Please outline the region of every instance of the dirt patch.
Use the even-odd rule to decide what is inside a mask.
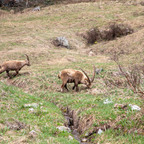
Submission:
[[[28,140],[26,136],[23,136],[19,138],[14,140],[14,141],[10,143],[12,144],[28,144]]]
[[[8,128],[14,130],[20,130],[26,128],[26,124],[24,124],[24,123],[14,119],[15,118],[10,118],[12,119],[8,119],[5,123]]]
[[[27,83],[29,83],[29,81],[27,80],[22,80],[18,79],[14,80],[11,79],[7,79],[7,84],[16,86],[17,87],[22,88],[26,88],[27,87]]]

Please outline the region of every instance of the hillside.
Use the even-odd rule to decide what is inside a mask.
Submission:
[[[0,115],[0,143],[4,144],[8,143],[15,144],[29,143],[68,144],[84,143],[89,144],[93,143],[112,144],[123,143],[132,144],[142,144],[144,140],[144,109],[143,105],[144,99],[144,93],[140,93],[138,88],[141,87],[144,89],[144,26],[144,6],[139,2],[135,3],[125,2],[108,1],[104,2],[89,2],[66,4],[63,3],[46,7],[42,7],[40,11],[33,11],[32,8],[25,9],[22,13],[19,12],[15,14],[11,11],[0,10],[0,64],[9,60],[26,60],[25,53],[30,57],[31,67],[24,66],[17,77],[8,78],[5,72],[0,75],[0,107],[1,111]],[[90,89],[87,89],[85,85],[79,85],[79,92],[75,92],[72,88],[73,84],[68,84],[69,92],[65,91],[63,94],[60,90],[62,82],[58,77],[58,73],[62,70],[66,68],[78,69],[83,68],[92,78],[93,68],[94,64],[98,70],[102,70],[98,75],[97,73]],[[84,36],[95,27],[101,30],[108,28],[112,23],[127,25],[133,29],[133,33],[110,40],[95,41],[94,44],[88,44]],[[58,37],[64,37],[69,41],[70,49],[53,45],[53,40]],[[130,83],[126,76],[120,71],[118,66],[114,60],[115,55],[119,57],[119,62],[122,68],[130,77]],[[69,126],[72,130],[71,134],[70,132],[57,130],[57,126]],[[135,105],[141,108],[140,110],[132,110],[131,105]],[[37,106],[25,106],[25,104],[33,104]],[[100,129],[102,133],[98,134]],[[108,105],[104,103],[108,101]],[[16,72],[9,72],[13,74]],[[135,85],[137,86],[135,91]]]

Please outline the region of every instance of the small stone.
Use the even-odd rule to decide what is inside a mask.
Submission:
[[[113,103],[114,102],[107,99],[102,103],[107,104]]]
[[[34,111],[34,108],[29,108],[28,112],[29,111],[31,113],[35,112]]]
[[[88,55],[89,56],[95,56],[95,53],[94,52],[90,51]]]
[[[88,136],[90,134],[87,132],[86,131],[85,136]]]
[[[56,46],[60,46],[65,47],[69,49],[70,47],[69,48],[69,43],[67,39],[64,37],[57,37],[53,42],[54,45]]]
[[[36,137],[37,136],[37,132],[33,130],[29,132],[30,137]]]
[[[31,107],[37,108],[38,106],[38,104],[37,103],[34,103],[30,104],[24,104],[24,107],[26,107],[24,108]]]
[[[40,11],[40,6],[38,6],[34,8],[33,11]]]
[[[71,132],[70,128],[63,126],[62,126],[55,127],[61,131],[64,131]]]
[[[129,104],[129,105],[131,108],[131,110],[138,110],[138,111],[142,109],[138,106],[136,105]]]
[[[71,140],[73,140],[73,137],[69,135],[68,139],[69,138]]]
[[[95,71],[97,75],[98,74],[103,71],[103,68],[98,69],[98,67]]]
[[[88,140],[85,138],[84,138],[80,141],[85,142]]]
[[[98,131],[99,136],[100,135],[104,132],[100,129]]]

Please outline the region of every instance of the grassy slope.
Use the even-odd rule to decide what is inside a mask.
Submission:
[[[66,138],[70,135],[66,132],[62,132],[60,133],[56,128],[56,126],[60,126],[63,125],[64,118],[63,117],[61,112],[58,107],[57,107],[53,104],[47,101],[45,101],[39,97],[28,94],[25,93],[12,86],[7,86],[1,83],[0,85],[1,99],[1,120],[0,118],[1,128],[0,133],[2,138],[1,139],[1,143],[11,143],[9,142],[16,143],[59,143],[65,141],[65,143],[76,143],[76,141]],[[6,123],[11,121],[11,117],[22,122],[26,124],[28,126],[24,129],[18,130],[9,130],[9,128],[5,125]],[[36,108],[34,108],[34,113],[29,113],[29,108],[23,106],[28,103],[36,103],[40,105]],[[29,132],[33,130],[37,132],[36,140],[32,138]]]
[[[109,54],[112,49],[124,50],[124,54],[121,58],[121,62],[127,66],[132,63],[142,63],[144,50],[143,52],[144,41],[143,32],[143,15],[135,16],[132,13],[138,13],[143,10],[143,6],[126,5],[118,3],[108,3],[110,2],[102,4],[101,10],[97,3],[86,3],[66,5],[52,6],[45,8],[39,12],[26,12],[22,14],[10,15],[1,16],[0,21],[0,60],[3,61],[11,59],[24,59],[24,53],[27,53],[30,57],[32,66],[23,68],[21,71],[21,75],[11,80],[7,79],[5,73],[1,74],[1,112],[3,116],[0,119],[3,129],[1,127],[2,143],[8,142],[16,143],[19,139],[21,143],[27,142],[32,143],[76,143],[75,140],[68,140],[69,133],[58,132],[55,126],[63,125],[64,119],[60,110],[49,102],[54,102],[63,107],[69,107],[74,110],[79,111],[78,116],[80,116],[83,124],[87,118],[92,118],[91,120],[93,124],[89,127],[87,125],[86,130],[83,134],[90,131],[95,127],[107,123],[114,122],[116,126],[121,125],[122,127],[119,131],[110,129],[105,132],[101,135],[94,134],[91,139],[94,143],[98,142],[103,143],[142,143],[143,139],[143,133],[137,135],[137,131],[142,129],[143,125],[139,122],[143,120],[142,111],[138,112],[132,111],[129,106],[127,110],[118,109],[114,109],[114,103],[135,104],[142,107],[143,102],[139,96],[127,88],[122,89],[114,87],[106,87],[102,78],[108,76],[108,72],[113,71],[117,71],[116,65],[111,61],[109,59]],[[92,64],[96,65],[96,67],[101,67],[105,70],[101,75],[97,76],[91,90],[86,90],[83,85],[80,92],[76,93],[72,91],[67,93],[59,93],[61,82],[57,77],[58,72],[64,68],[76,68],[83,67],[90,75],[92,72]],[[133,34],[113,41],[100,43],[86,48],[84,41],[79,35],[88,29],[95,26],[104,26],[113,21],[124,22],[129,24],[137,31]],[[7,132],[11,131],[5,125],[5,121],[12,117],[24,122],[32,128],[19,131],[14,131],[12,135]],[[74,49],[70,50],[54,47],[51,43],[51,39],[58,36],[65,36],[69,39],[70,43]],[[42,103],[42,108],[38,107],[36,110],[36,114],[30,114],[26,108],[22,108],[24,103]],[[33,128],[38,132],[38,137],[31,139],[29,137],[29,133]],[[98,54],[94,57],[89,57],[87,52],[91,49]],[[107,98],[112,100],[113,104],[104,105],[103,102]],[[42,112],[42,109],[46,109],[46,112]],[[20,87],[16,89],[14,86]],[[113,4],[113,10],[111,7]],[[133,131],[129,133],[131,129]]]

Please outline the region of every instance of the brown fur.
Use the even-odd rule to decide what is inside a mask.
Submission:
[[[74,83],[73,89],[77,88],[76,89],[77,92],[79,90],[78,85],[79,84],[85,84],[88,88],[90,87],[93,80],[94,80],[95,74],[95,66],[94,68],[94,72],[93,77],[91,82],[89,78],[85,73],[82,69],[82,71],[70,69],[65,69],[60,72],[58,76],[58,79],[59,77],[62,81],[63,82],[61,86],[61,90],[63,93],[64,89],[65,87],[68,91],[67,84],[68,83]]]
[[[30,63],[29,58],[26,54],[27,60],[13,60],[4,62],[1,66],[0,64],[0,74],[6,71],[6,72],[8,76],[9,77],[10,77],[9,72],[10,71],[16,71],[15,77],[19,72],[25,65],[30,66]]]

